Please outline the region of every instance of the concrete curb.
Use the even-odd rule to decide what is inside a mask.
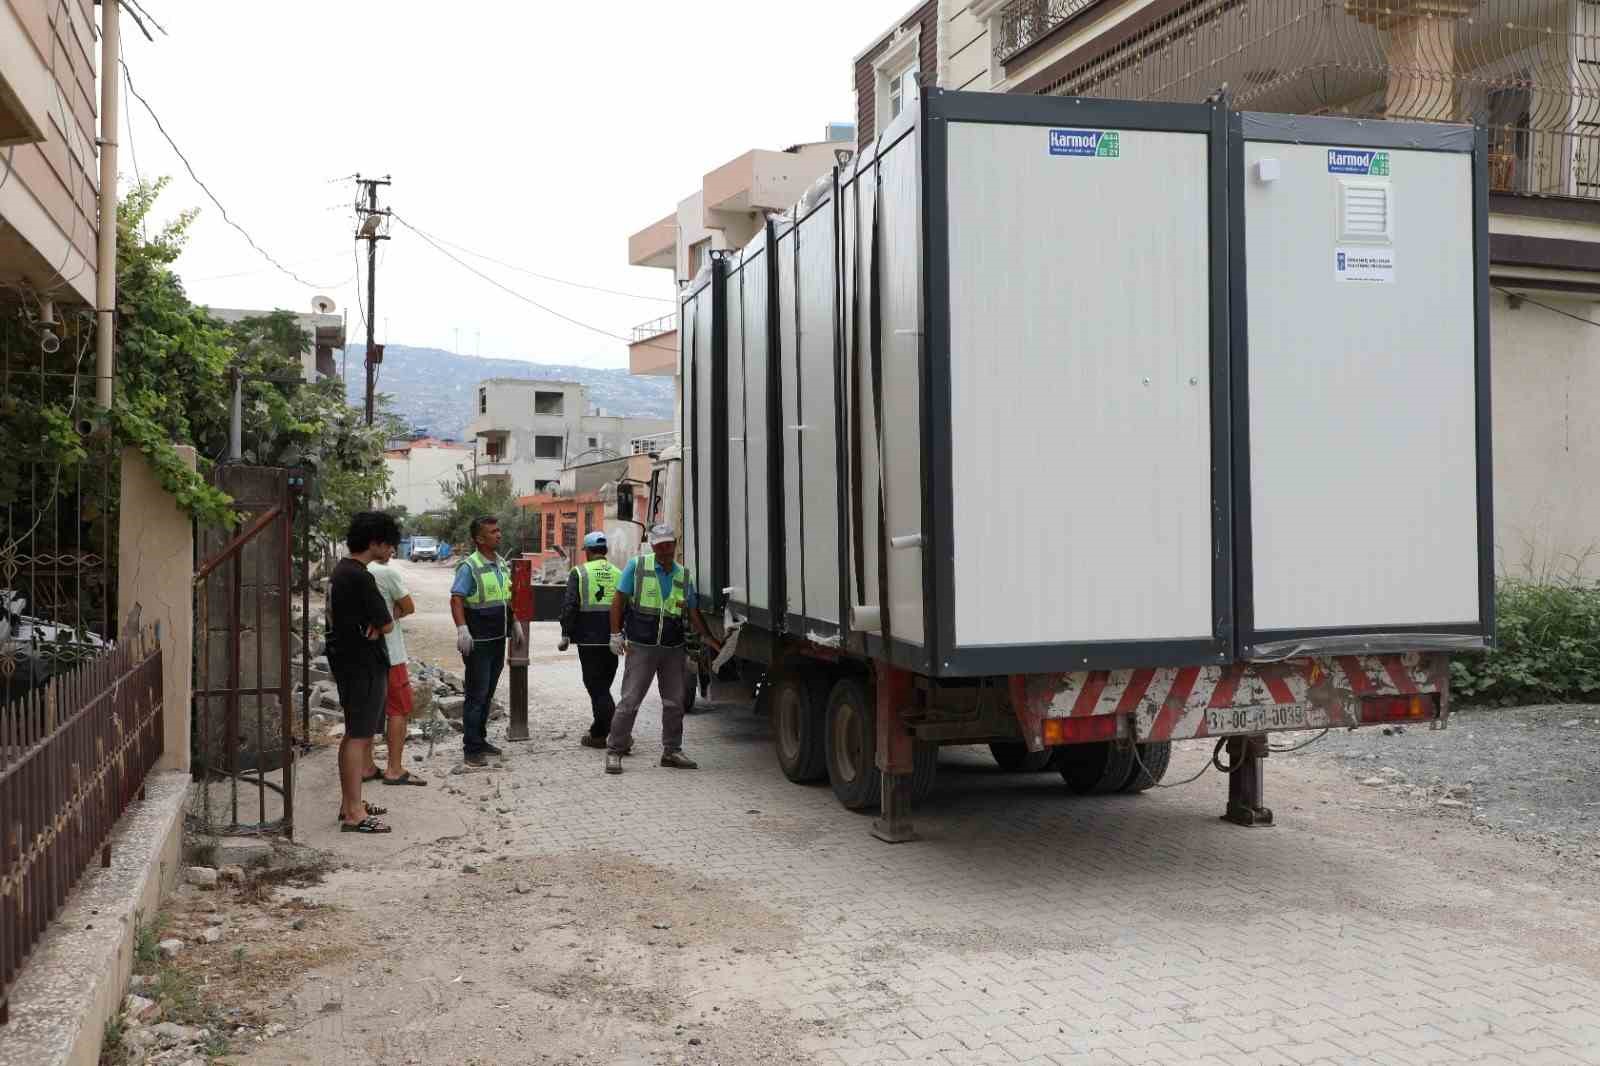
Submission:
[[[111,835],[112,865],[107,870],[93,864],[79,882],[60,913],[29,958],[11,994],[11,1022],[0,1030],[0,1066],[94,1066],[98,1061],[106,1022],[117,1015],[132,967],[135,929],[138,921],[150,919],[176,883],[180,870],[184,818],[190,791],[190,776],[183,772],[155,772],[146,779],[146,799],[130,806]]]

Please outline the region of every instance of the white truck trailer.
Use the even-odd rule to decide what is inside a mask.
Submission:
[[[881,811],[873,832],[890,841],[910,838],[910,801],[932,785],[938,745],[989,742],[1002,766],[1055,766],[1075,793],[1145,790],[1162,777],[1173,740],[1216,737],[1213,761],[1230,776],[1226,818],[1244,825],[1270,824],[1261,768],[1269,732],[1445,720],[1450,655],[1485,650],[1493,640],[1485,135],[1472,127],[1230,112],[1224,104],[1186,105],[931,91],[743,249],[717,254],[681,298],[683,551],[707,617],[732,640],[738,670],[765,678],[780,767],[796,783],[827,779],[846,808]]]

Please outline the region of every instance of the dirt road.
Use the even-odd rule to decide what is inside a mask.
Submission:
[[[298,772],[303,842],[328,850],[342,864],[317,885],[276,890],[302,927],[230,925],[240,965],[301,944],[313,965],[258,997],[233,1061],[252,1064],[751,1063],[1233,1063],[1600,1062],[1600,869],[1590,856],[1557,855],[1471,823],[1471,810],[1401,802],[1352,778],[1341,760],[1273,757],[1267,782],[1279,827],[1251,832],[1219,822],[1225,784],[1213,773],[1189,787],[1095,800],[1070,798],[1052,774],[1002,774],[983,751],[946,749],[935,794],[916,813],[920,842],[891,848],[868,837],[867,820],[839,809],[828,789],[790,786],[774,766],[767,723],[740,704],[714,704],[689,720],[686,745],[701,771],[657,767],[659,704],[645,704],[637,753],[621,778],[602,775],[600,753],[576,745],[589,716],[574,655],[555,653],[555,627],[537,627],[531,741],[506,747],[504,768],[458,775],[459,737],[412,765],[429,788],[368,788],[397,829],[385,838],[337,833],[331,757],[318,752]],[[404,625],[413,654],[454,664],[445,568],[407,567],[421,610]],[[1189,747],[1175,756],[1171,780],[1191,775],[1207,753]]]

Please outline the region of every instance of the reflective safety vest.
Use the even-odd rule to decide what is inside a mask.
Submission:
[[[608,642],[610,630],[610,606],[615,594],[621,572],[604,558],[596,558],[572,569],[571,574],[577,577],[579,584],[579,613],[573,636],[574,641],[581,645],[604,645]]]
[[[468,568],[474,580],[472,592],[464,598],[466,624],[475,640],[491,640],[505,638],[509,632],[510,576],[504,561],[498,558],[492,561],[486,560],[480,552],[475,551],[458,565],[457,572],[463,567]]]
[[[634,596],[629,606],[626,632],[629,642],[647,645],[680,646],[685,643],[686,598],[689,580],[688,570],[680,564],[674,564],[670,589],[663,594],[654,554],[638,557],[635,566]]]

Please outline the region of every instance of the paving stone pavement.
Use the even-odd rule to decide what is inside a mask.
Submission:
[[[716,881],[762,902],[801,929],[798,945],[774,961],[762,982],[769,1000],[818,1026],[804,1047],[817,1063],[1052,1064],[1119,1066],[1515,1064],[1600,1063],[1600,917],[1590,865],[1572,872],[1461,822],[1432,821],[1358,805],[1371,796],[1336,773],[1284,758],[1269,762],[1269,799],[1279,811],[1277,828],[1247,831],[1218,820],[1226,785],[1214,774],[1191,787],[1096,799],[1069,797],[1055,774],[1002,775],[982,749],[945,749],[936,793],[916,811],[917,842],[892,847],[869,837],[867,818],[841,809],[826,786],[792,786],[775,767],[767,721],[742,704],[719,703],[688,719],[686,748],[703,766],[694,774],[657,767],[659,706],[652,696],[641,713],[637,754],[620,777],[603,776],[598,753],[575,747],[527,761],[513,756],[514,773],[542,786],[522,793],[538,851],[607,850]],[[542,729],[582,727],[578,701],[562,700],[563,709],[534,714]],[[1187,777],[1208,753],[1189,748],[1175,755],[1171,778]]]

